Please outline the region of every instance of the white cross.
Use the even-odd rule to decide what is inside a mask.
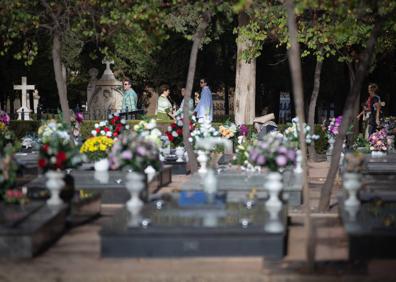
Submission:
[[[104,73],[112,73],[110,66],[112,64],[114,64],[114,60],[110,60],[112,61],[106,59],[102,61],[102,64],[106,64],[106,68]]]
[[[22,92],[22,107],[29,108],[27,104],[27,90],[33,90],[35,89],[35,85],[27,85],[27,78],[24,76],[23,75],[21,85],[14,85],[14,90],[21,90]]]

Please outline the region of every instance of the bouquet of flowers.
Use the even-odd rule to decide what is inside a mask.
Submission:
[[[284,135],[285,141],[289,143],[292,147],[297,149],[300,147],[299,140],[299,130],[298,119],[297,117],[292,119],[292,125],[289,127],[284,131]],[[319,139],[319,136],[312,133],[310,126],[305,123],[304,124],[305,141],[307,144],[311,144],[314,141]]]
[[[4,124],[6,127],[9,124],[10,120],[10,118],[6,112],[0,110],[0,125],[1,123]]]
[[[39,133],[42,143],[39,152],[38,166],[45,172],[49,170],[61,170],[75,167],[81,163],[82,158],[77,149],[74,145],[69,135],[67,126],[65,124],[52,120],[39,128]]]
[[[370,150],[373,151],[380,151],[384,152],[388,150],[387,133],[385,129],[381,129],[380,131],[374,132],[374,133],[370,135],[368,140],[370,144]]]
[[[182,133],[183,125],[183,115],[182,113],[175,116],[175,122],[168,126],[167,130],[165,134],[172,145],[175,147],[181,146],[183,142],[183,131]],[[190,119],[190,122],[189,129],[191,133],[194,130],[195,126],[194,122],[197,120],[193,114]]]
[[[327,132],[329,137],[333,137],[334,138],[339,132],[339,128],[341,124],[342,120],[342,116],[338,116],[338,117],[329,119],[331,120],[327,128]]]
[[[122,135],[115,143],[112,148],[110,155],[110,165],[112,169],[117,169],[126,167],[131,169],[136,172],[141,172],[142,174],[148,166],[152,166],[154,169],[159,170],[160,166],[159,155],[159,150],[157,146],[152,142],[132,132],[128,135]]]
[[[243,167],[247,167],[250,165],[249,160],[249,147],[251,146],[251,142],[250,142],[245,138],[238,138],[238,144],[236,147],[232,162],[234,165],[238,165]]]
[[[8,189],[5,193],[3,197],[4,201],[8,204],[25,204],[30,201],[29,200],[27,196],[19,189]]]
[[[128,126],[125,119],[121,119],[119,115],[116,113],[109,115],[109,120],[105,120],[95,124],[95,129],[91,131],[92,136],[96,136],[100,135],[109,137],[114,139],[118,138],[119,135],[125,131],[123,130],[128,130],[129,128],[129,124]]]
[[[155,119],[151,119],[150,121],[142,121],[137,124],[133,128],[137,135],[142,137],[153,142],[159,147],[161,147],[162,143],[161,136],[162,135],[160,130],[155,126],[157,126],[156,121]]]
[[[219,126],[219,132],[221,136],[225,138],[230,139],[234,137],[237,131],[237,128],[235,124],[231,122],[227,121],[224,125]]]
[[[97,161],[101,159],[107,158],[108,154],[112,147],[114,142],[111,138],[104,136],[99,136],[95,137],[92,137],[86,140],[83,144],[80,149],[80,153],[85,154],[90,160]]]
[[[1,127],[0,130],[0,198],[4,197],[4,191],[12,186],[15,182],[16,177],[17,165],[13,158],[15,153],[19,147],[19,143],[16,142],[16,138],[14,134],[5,127]],[[4,123],[0,123],[1,126]]]
[[[283,137],[280,135],[273,134],[269,134],[264,137],[263,141],[259,141],[249,148],[249,162],[253,165],[265,167],[272,171],[277,171],[286,167],[294,164],[296,160],[296,152],[293,148],[288,148],[284,143]]]
[[[77,138],[80,136],[80,131],[81,125],[84,119],[83,115],[81,112],[77,112],[71,117],[71,121],[72,131],[74,137]]]

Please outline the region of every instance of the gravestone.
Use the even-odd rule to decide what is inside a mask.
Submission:
[[[96,113],[113,112],[117,112],[121,110],[123,93],[120,89],[122,85],[122,82],[116,79],[113,73],[110,68],[110,65],[115,63],[112,61],[108,61],[106,60],[102,63],[106,64],[106,68],[100,79],[96,81],[95,89],[87,102],[87,106],[89,111],[91,115],[95,115]]]
[[[283,231],[275,232],[266,231],[266,226],[270,221],[268,213],[263,202],[258,203],[254,207],[250,208],[238,203],[233,203],[224,205],[218,204],[208,204],[186,207],[181,207],[174,200],[160,205],[159,202],[151,203],[144,206],[138,221],[140,225],[134,225],[136,221],[126,209],[122,209],[108,222],[102,228],[100,232],[101,242],[101,257],[172,257],[215,256],[261,256],[278,259],[283,257],[286,253],[287,239],[287,209],[284,205],[278,217],[278,222],[283,227]]]
[[[30,120],[30,115],[31,111],[28,104],[28,90],[34,90],[36,86],[32,85],[28,85],[27,82],[27,78],[23,75],[21,85],[14,85],[14,90],[21,90],[22,94],[21,98],[22,104],[21,108],[17,108],[18,118],[18,120],[24,119],[25,120]]]
[[[63,234],[65,227],[67,206],[62,204],[58,206],[49,206],[42,202],[31,202],[24,206],[14,205],[6,205],[0,204],[0,257],[19,258],[31,258],[47,248]]]

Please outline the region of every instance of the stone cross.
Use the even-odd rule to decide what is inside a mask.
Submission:
[[[109,73],[113,74],[112,73],[110,66],[112,64],[114,64],[114,60],[110,60],[112,61],[106,59],[102,61],[102,64],[106,64],[106,68],[104,72],[104,74],[111,74]]]
[[[23,75],[21,85],[14,85],[14,90],[21,90],[22,92],[22,107],[17,110],[18,114],[19,114],[18,119],[22,119],[22,113],[24,113],[24,119],[28,120],[30,119],[29,114],[31,111],[28,106],[27,103],[27,91],[30,90],[34,90],[36,86],[32,85],[28,85],[27,82],[27,78],[24,76]]]

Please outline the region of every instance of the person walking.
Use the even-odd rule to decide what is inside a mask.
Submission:
[[[123,85],[124,90],[122,102],[121,112],[127,112],[136,111],[137,109],[137,103],[138,97],[136,93],[132,88],[131,85],[131,81],[127,79],[128,80],[124,80]]]
[[[210,89],[207,84],[207,80],[205,78],[201,78],[203,79],[200,79],[200,87],[202,88],[200,100],[196,107],[194,111],[195,112],[197,113],[198,122],[202,123],[205,119],[207,119],[211,122],[213,119],[213,109],[212,94]]]
[[[170,89],[168,85],[162,85],[160,89],[161,93],[161,94],[158,99],[156,115],[157,115],[157,119],[170,121],[168,120],[174,119],[171,102],[169,101]]]

